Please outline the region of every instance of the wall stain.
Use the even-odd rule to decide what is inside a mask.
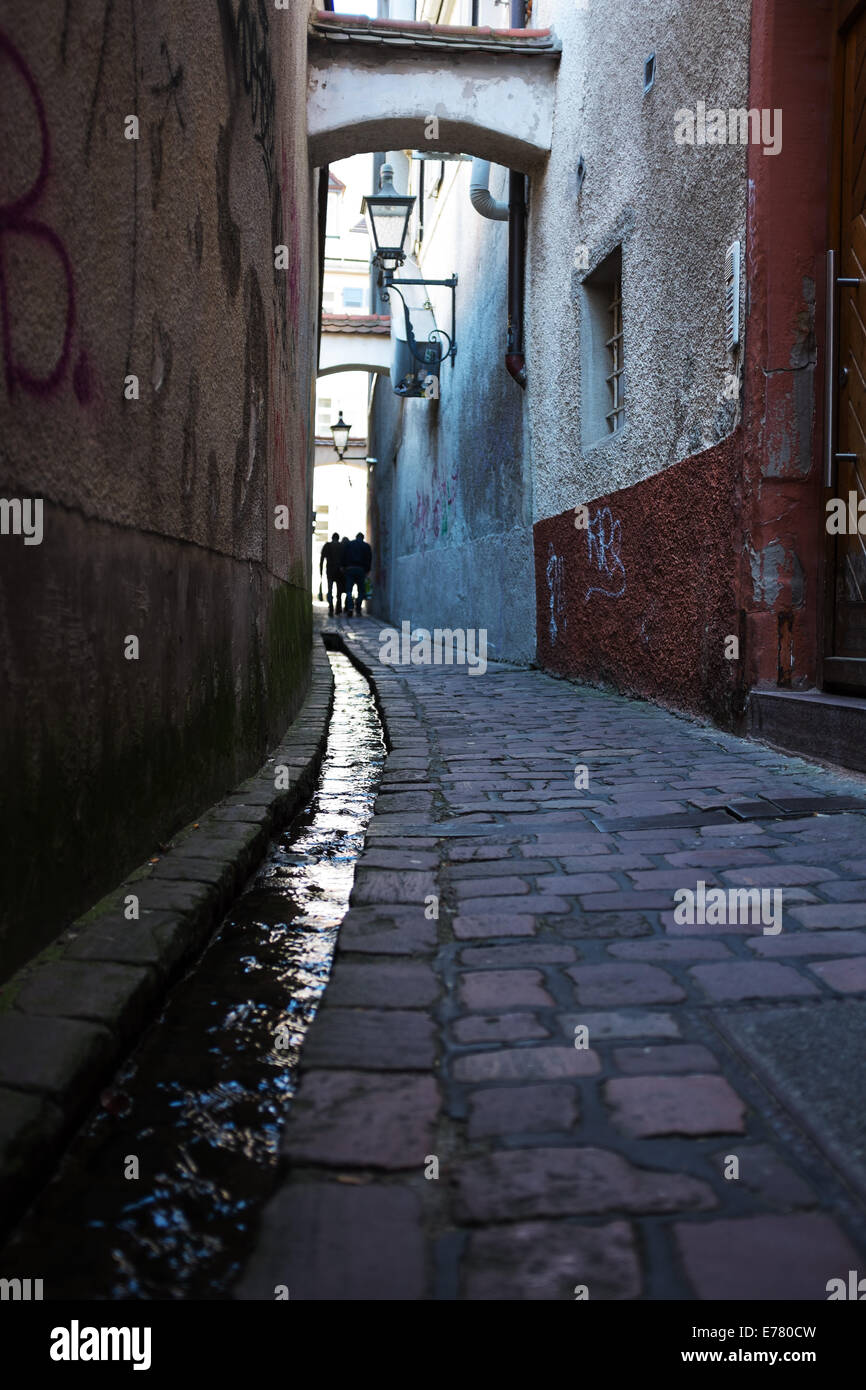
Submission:
[[[240,281],[241,251],[240,229],[232,217],[229,197],[231,157],[232,123],[228,127],[220,125],[215,163],[216,168],[217,234],[221,266],[224,280],[231,299],[236,296]]]
[[[178,64],[177,68],[173,68],[167,42],[163,39],[160,45],[160,52],[164,59],[168,74],[166,82],[151,84],[150,89],[151,94],[157,96],[164,95],[165,99],[159,120],[150,123],[150,146],[152,181],[152,208],[156,208],[158,200],[163,161],[163,134],[170,107],[173,103],[181,132],[185,131],[186,125],[177,95],[184,82],[184,70],[182,64]]]
[[[246,272],[245,297],[247,303],[244,380],[244,398],[242,431],[237,443],[233,496],[235,522],[240,527],[248,521],[256,495],[260,490],[266,464],[269,382],[266,321],[259,280],[254,268],[250,266]]]
[[[198,470],[197,419],[200,396],[198,374],[194,369],[190,375],[188,389],[188,404],[183,426],[183,436],[181,470],[181,494],[183,517],[186,526],[190,527],[193,520],[193,501]]]

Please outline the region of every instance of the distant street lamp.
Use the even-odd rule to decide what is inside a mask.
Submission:
[[[339,411],[339,420],[330,426],[336,451],[340,460],[342,460],[347,449],[351,426],[344,421],[342,411]]]

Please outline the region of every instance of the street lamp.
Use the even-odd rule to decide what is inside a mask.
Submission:
[[[342,460],[348,446],[348,442],[350,434],[351,426],[344,421],[342,411],[339,411],[339,417],[337,422],[333,423],[330,427],[332,434],[334,443],[339,459]]]
[[[448,357],[453,362],[457,350],[455,327],[455,289],[458,281],[456,274],[446,280],[394,279],[394,270],[405,263],[404,245],[415,197],[400,195],[394,190],[392,165],[385,163],[380,172],[380,193],[366,196],[362,203],[374,249],[372,260],[379,271],[379,282],[382,299],[388,302],[391,289],[395,289],[403,305],[406,338],[397,340],[392,377],[393,389],[398,395],[439,399],[438,385],[441,364]],[[416,339],[411,321],[409,305],[398,286],[433,286],[443,286],[451,289],[451,335],[438,328],[422,341]]]
[[[397,195],[393,182],[393,167],[387,162],[382,167],[380,174],[380,193],[366,196],[362,202],[362,211],[365,216],[374,248],[373,260],[377,267],[386,271],[392,271],[403,264],[406,258],[404,248],[410,215],[416,200],[414,196]]]

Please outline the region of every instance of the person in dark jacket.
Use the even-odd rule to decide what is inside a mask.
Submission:
[[[343,535],[340,545],[340,563],[338,587],[338,593],[344,609],[346,601],[346,588],[347,584],[345,571],[342,558],[345,548],[349,542],[349,538]],[[338,612],[341,610],[338,605]]]
[[[342,545],[339,532],[334,532],[330,540],[322,548],[320,559],[320,581],[323,569],[327,566],[327,599],[330,616],[334,614],[334,606],[332,590],[336,589],[337,614],[341,613],[341,587],[340,589]]]
[[[342,552],[342,562],[346,583],[346,616],[351,618],[353,611],[353,591],[357,586],[357,615],[361,616],[361,605],[365,596],[366,578],[372,566],[372,549],[364,540],[363,533],[359,532],[354,540],[345,543]]]

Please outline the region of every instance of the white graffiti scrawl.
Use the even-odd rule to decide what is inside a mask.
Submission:
[[[546,570],[546,575],[549,592],[549,603],[550,611],[549,630],[551,643],[555,643],[558,633],[557,617],[561,618],[564,611],[563,578],[564,572],[563,558],[556,555],[553,544],[549,542],[548,549],[548,560]]]
[[[622,597],[626,590],[626,570],[620,554],[622,526],[620,519],[614,520],[610,508],[604,506],[599,508],[587,527],[587,537],[588,557],[590,564],[595,564],[599,573],[612,587],[591,586],[585,594],[585,603],[594,592],[613,598]],[[612,586],[619,582],[619,589]]]

